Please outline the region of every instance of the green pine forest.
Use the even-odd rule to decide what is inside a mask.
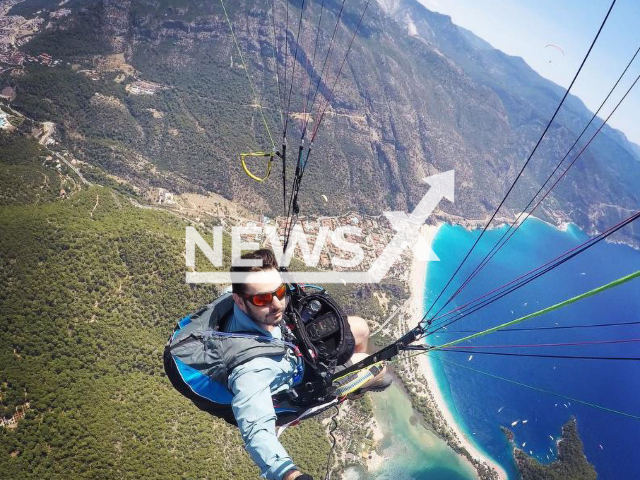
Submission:
[[[583,453],[583,444],[579,436],[576,419],[572,418],[563,427],[562,435],[563,439],[558,445],[558,456],[557,460],[548,465],[541,464],[534,458],[530,457],[524,452],[518,448],[514,448],[514,455],[523,479],[528,480],[568,480],[572,479],[589,480],[597,480],[597,475],[595,470]]]
[[[0,479],[205,479],[258,478],[258,470],[249,459],[236,430],[196,409],[172,387],[163,373],[161,357],[164,344],[176,320],[216,296],[214,287],[187,285],[184,280],[184,222],[165,213],[134,208],[126,196],[110,188],[96,186],[77,190],[64,200],[58,198],[59,188],[71,180],[42,163],[47,156],[35,142],[24,136],[6,137],[0,137],[0,181],[2,185],[0,204],[0,311],[3,331],[0,342],[0,417],[7,419],[24,412],[16,427],[0,427]],[[320,422],[308,421],[285,432],[283,443],[299,465],[319,479],[324,468],[330,443]]]
[[[215,287],[187,285],[184,281],[184,220],[165,212],[137,208],[129,201],[133,190],[111,179],[98,166],[83,167],[87,179],[102,184],[86,188],[65,165],[55,166],[49,152],[28,135],[34,124],[27,118],[13,134],[0,133],[0,319],[4,331],[0,338],[0,419],[19,418],[15,425],[0,426],[0,479],[202,479],[259,478],[257,469],[246,454],[236,429],[200,411],[173,389],[162,370],[162,348],[176,320],[217,296]],[[330,445],[325,426],[318,420],[311,420],[288,430],[283,437],[284,445],[300,467],[317,478],[323,478]],[[578,436],[578,443],[569,442],[556,463],[546,466],[537,464],[521,452],[516,456],[524,478],[569,478],[566,472],[579,471],[577,478],[592,478],[593,470],[584,460]],[[370,286],[346,287],[339,285],[329,289],[348,314],[357,314],[379,320],[384,314]],[[347,421],[339,429],[347,431],[349,453],[356,454],[368,443],[364,432],[358,429],[357,421]],[[407,297],[399,283],[389,282],[376,287],[399,303]],[[369,419],[372,409],[366,400],[356,404],[355,415]],[[378,347],[391,339],[373,338]],[[197,255],[197,265],[205,267],[203,255]],[[424,416],[422,405],[416,408]]]

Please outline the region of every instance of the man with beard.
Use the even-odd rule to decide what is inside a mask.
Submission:
[[[311,476],[301,473],[276,437],[276,416],[271,395],[285,392],[300,381],[304,369],[301,357],[297,356],[292,349],[287,348],[284,355],[259,357],[235,367],[229,376],[228,386],[233,395],[232,409],[247,451],[261,471],[262,476],[270,480],[312,480]],[[226,328],[226,332],[239,332],[259,335],[277,340],[283,340],[281,325],[287,303],[287,285],[283,283],[274,254],[270,250],[262,249],[242,256],[243,260],[253,260],[256,266],[233,266],[231,273],[242,273],[243,281],[232,284],[234,307],[232,316]],[[369,333],[368,326],[362,318],[349,316],[348,321],[350,332],[344,332],[352,350],[351,362],[356,362],[367,356],[366,352]],[[367,385],[366,390],[382,390],[391,383],[391,376],[382,372]]]

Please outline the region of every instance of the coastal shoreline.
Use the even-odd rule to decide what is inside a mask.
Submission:
[[[454,417],[438,385],[435,373],[429,359],[426,355],[418,355],[416,358],[421,372],[427,380],[427,387],[444,420],[455,434],[460,445],[477,461],[485,464],[496,471],[498,480],[507,480],[507,475],[503,467],[485,453],[481,451],[472,443]],[[410,293],[411,297],[410,310],[410,322],[413,326],[421,320],[424,310],[424,292],[427,276],[427,263],[416,258],[412,259],[410,270]],[[428,225],[423,227],[423,234],[428,244],[432,246],[435,237],[443,223],[432,226]]]

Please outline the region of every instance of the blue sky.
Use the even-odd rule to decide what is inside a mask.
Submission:
[[[454,23],[470,30],[505,53],[522,57],[533,68],[543,76],[566,88],[577,70],[610,5],[612,0],[418,0],[431,10],[451,16]],[[640,45],[640,0],[618,0],[612,11],[596,45],[572,90],[592,111],[596,110],[624,68]],[[624,132],[630,140],[640,145],[640,81],[609,121],[610,125]],[[640,73],[640,53],[629,71],[601,112],[600,118],[606,117],[633,81]],[[564,55],[557,49],[545,45],[556,44],[564,51]]]

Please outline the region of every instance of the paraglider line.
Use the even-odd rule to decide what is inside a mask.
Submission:
[[[505,352],[496,352],[455,350],[443,349],[442,352],[459,353],[463,353],[477,355],[511,356],[522,357],[545,358],[564,359],[587,360],[618,361],[639,361],[640,357],[619,357],[597,356],[582,356],[562,355],[540,354],[509,353]]]
[[[327,63],[329,57],[332,50],[337,31],[346,0],[343,0],[337,17],[336,22],[329,44],[327,51],[324,58],[323,63],[320,74],[317,81],[310,107],[308,111],[310,116],[317,97],[318,92],[324,73]],[[302,134],[302,138],[306,137],[305,136],[306,130],[307,125],[306,124]]]
[[[588,406],[636,420],[640,420],[640,415],[638,415],[614,409],[593,403],[547,390],[521,382],[497,375],[454,362],[430,355],[430,357],[435,359],[438,361],[443,362],[462,368],[487,376],[492,378],[497,379],[543,393],[551,395]]]
[[[600,111],[608,100],[640,51],[639,47],[622,73],[586,126],[546,180],[527,205],[517,217],[479,264],[450,298],[434,315],[435,318],[468,284],[487,264],[509,240],[522,225],[533,213],[566,174],[569,170],[581,156],[584,151],[607,123],[610,118],[627,96],[640,77],[637,78],[600,127],[556,181],[520,223],[520,219],[524,214],[561,166],[595,119]],[[502,242],[508,234],[510,235]]]
[[[223,0],[220,0],[224,13],[226,19],[231,32],[232,38],[243,65],[244,70],[255,100],[257,102],[261,117],[271,143],[272,151],[275,151],[275,144],[271,134],[271,132],[262,107],[261,102],[250,76],[248,68],[234,32],[233,26],[229,17]]]
[[[436,324],[434,324],[435,330],[429,331],[426,335],[431,335],[445,328],[468,315],[469,315],[527,284],[532,281],[584,251],[596,244],[630,223],[640,218],[640,211],[615,225],[604,232],[571,249],[539,267],[530,271],[511,281],[486,293],[478,298],[439,317],[440,321]],[[482,302],[476,302],[496,292],[499,292]],[[457,312],[456,316],[452,321],[452,314]],[[511,285],[510,288],[503,290],[502,289]]]
[[[295,72],[297,61],[297,55],[298,51],[301,26],[304,10],[305,0],[302,0],[300,13],[299,20],[296,37],[296,46],[293,61],[291,80],[288,96],[286,111],[285,124],[284,128],[283,137],[286,138],[286,135],[289,118],[291,100],[292,94],[292,90],[295,78]],[[286,90],[286,84],[285,87]]]
[[[558,343],[548,343],[526,344],[495,345],[474,345],[456,346],[448,347],[448,349],[471,349],[494,348],[500,349],[505,348],[536,348],[547,347],[570,346],[586,346],[591,345],[612,344],[635,343],[640,342],[640,338],[633,338],[631,339],[603,340],[595,341],[566,342]]]
[[[620,278],[602,286],[596,288],[575,296],[563,301],[513,320],[503,323],[499,325],[455,340],[438,346],[433,347],[433,349],[440,349],[449,348],[465,341],[487,335],[501,329],[524,322],[531,319],[560,309],[589,297],[594,296],[605,291],[619,286],[640,277],[640,270]]]
[[[473,251],[478,243],[482,238],[518,181],[531,160],[556,117],[559,111],[577,79],[597,40],[617,0],[613,0],[604,19],[601,24],[581,64],[553,114],[521,169],[501,201],[480,234],[459,265],[445,286],[441,291],[424,316],[423,321],[427,319],[431,310],[436,304],[449,286]],[[449,303],[450,300],[444,304],[446,305]]]
[[[579,328],[597,328],[617,326],[639,325],[640,321],[633,321],[629,322],[604,323],[596,324],[590,324],[568,325],[544,326],[529,328],[516,328],[502,329],[496,332],[530,331],[547,330],[574,329]],[[439,333],[444,334],[476,333],[477,330],[443,330]]]
[[[272,0],[271,7],[271,16],[273,32],[273,39],[274,43],[273,56],[276,69],[276,80],[278,93],[279,103],[279,109],[282,128],[284,129],[284,120],[283,111],[284,103],[279,79],[280,77],[278,54],[278,43],[276,31],[275,14],[275,0]]]
[[[317,123],[314,128],[313,133],[311,137],[311,142],[313,143],[318,130],[322,121],[327,108],[332,100],[336,85],[339,79],[345,63],[352,47],[353,43],[361,25],[363,19],[368,7],[370,0],[367,0],[363,10],[356,28],[351,39],[348,47],[341,64],[333,84],[326,99],[325,104]]]
[[[311,91],[311,73],[307,77],[307,91],[304,104],[303,111],[303,119],[302,126],[301,139],[304,139],[305,133],[309,120],[307,116],[307,107],[309,103]],[[312,53],[311,70],[312,71],[315,64],[315,60],[318,46],[319,42],[320,28],[323,15],[324,7],[325,0],[322,0],[318,23],[317,26],[316,38],[315,38],[313,54]],[[308,114],[310,117],[310,109]]]

